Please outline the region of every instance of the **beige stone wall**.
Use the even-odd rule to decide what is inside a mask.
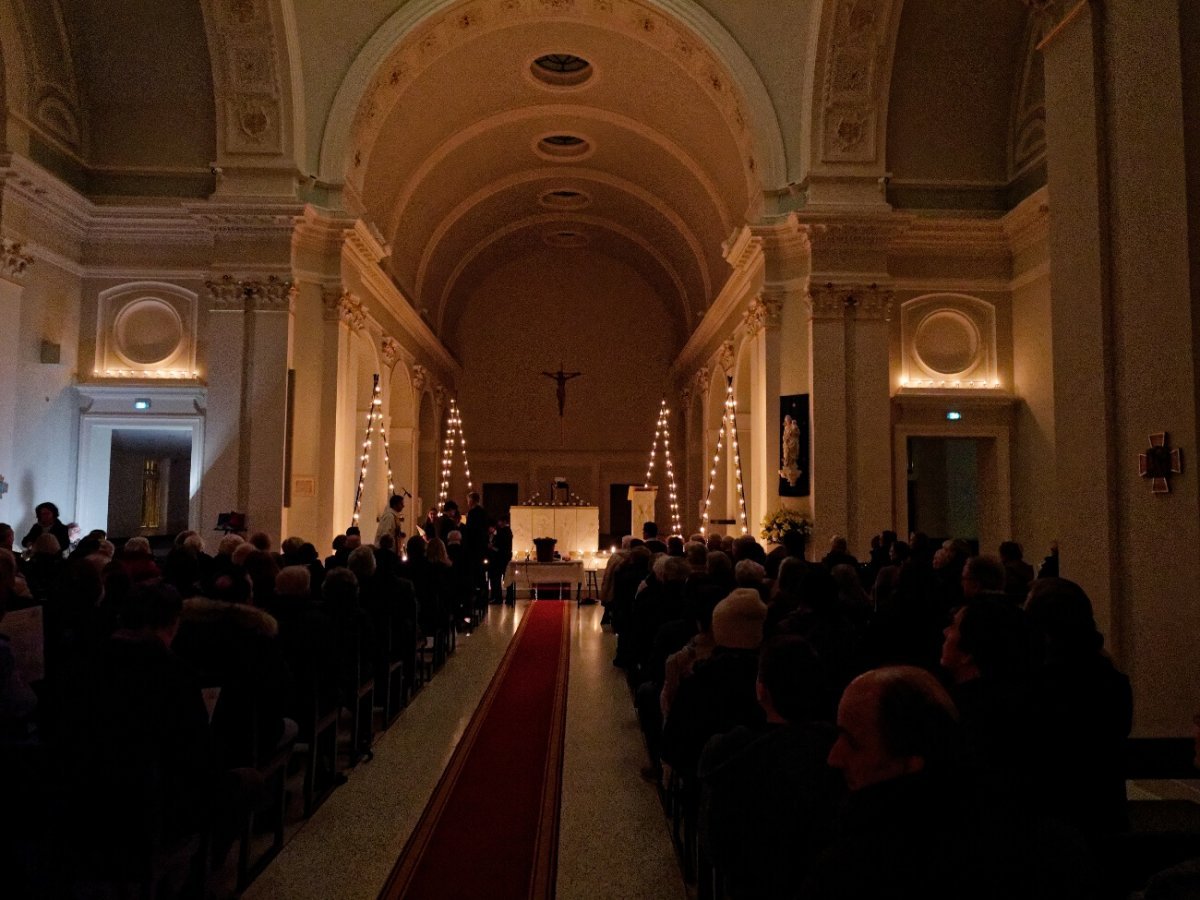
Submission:
[[[579,497],[601,505],[601,531],[607,531],[608,484],[643,480],[660,400],[664,395],[671,339],[663,303],[632,268],[587,251],[574,251],[564,266],[559,250],[548,249],[516,259],[494,272],[476,288],[454,330],[463,373],[459,398],[475,483],[490,481],[517,481],[522,499],[535,490],[546,496],[549,477],[565,473]],[[554,382],[540,373],[557,371],[560,364],[583,375],[568,382],[561,442]],[[664,503],[660,503],[659,522],[669,522]]]

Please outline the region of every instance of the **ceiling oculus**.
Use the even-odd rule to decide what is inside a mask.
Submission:
[[[591,204],[591,197],[583,192],[566,188],[544,192],[539,198],[539,204],[544,207],[559,210],[576,210],[584,208]]]
[[[577,87],[590,80],[594,73],[593,67],[589,61],[573,54],[563,53],[550,53],[538,57],[530,64],[530,73],[537,82],[551,87],[562,88]]]
[[[590,156],[594,149],[592,143],[587,139],[578,135],[567,133],[552,133],[543,135],[536,140],[534,147],[535,152],[543,158],[553,161],[576,161]]]

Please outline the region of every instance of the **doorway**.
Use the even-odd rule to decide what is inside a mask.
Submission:
[[[611,543],[619,544],[622,537],[632,534],[632,506],[628,498],[629,484],[625,483],[610,484],[609,511],[609,539]],[[639,529],[637,537],[642,536]]]
[[[975,542],[980,540],[980,444],[982,438],[909,437],[907,445],[908,532],[920,531],[937,540],[960,538]]]
[[[108,532],[119,539],[133,536],[173,535],[188,528],[189,512],[189,486],[191,463],[191,434],[179,429],[119,429],[113,429],[110,456],[108,512]]]

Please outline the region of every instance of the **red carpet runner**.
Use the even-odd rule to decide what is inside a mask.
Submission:
[[[569,655],[571,602],[539,601],[528,606],[514,638],[418,824],[380,894],[380,900],[465,900],[472,897],[493,900],[540,900],[554,897]]]

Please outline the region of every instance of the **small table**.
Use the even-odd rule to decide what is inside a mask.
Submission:
[[[523,590],[528,591],[527,595],[537,600],[537,589],[539,584],[574,584],[577,599],[581,596],[584,577],[584,560],[541,562],[533,560],[514,560],[509,562],[505,575],[507,583],[515,586],[517,593]]]

